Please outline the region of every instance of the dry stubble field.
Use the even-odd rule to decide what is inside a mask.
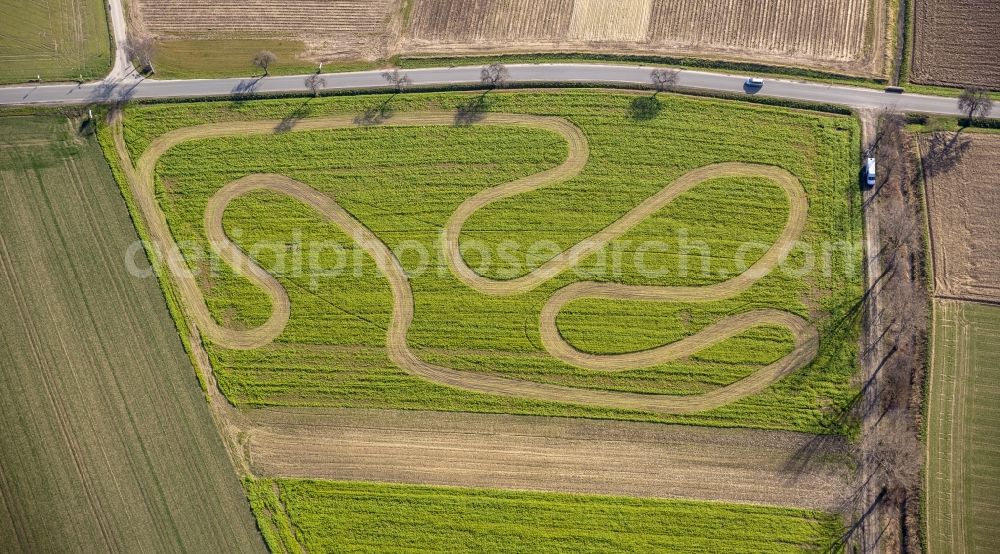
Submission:
[[[1000,91],[1000,58],[996,55],[1000,44],[997,34],[1000,29],[1000,8],[995,0],[915,0],[915,9],[912,66],[909,79],[919,83],[950,85],[979,85]]]
[[[957,163],[945,162],[939,171],[925,163],[927,197],[934,268],[934,294],[938,296],[1000,303],[1000,234],[996,226],[996,206],[1000,205],[1000,189],[997,178],[1000,173],[1000,135],[980,133],[963,133],[948,140],[954,140],[953,151],[961,152],[961,161]],[[921,149],[926,154],[930,148],[930,138],[924,137],[921,141]]]
[[[94,138],[77,139],[71,123],[61,116],[0,118],[0,304],[5,311],[0,323],[0,549],[6,552],[88,552],[263,551],[249,508],[164,304],[156,279],[137,279],[126,272],[125,253],[137,237],[118,189]]]

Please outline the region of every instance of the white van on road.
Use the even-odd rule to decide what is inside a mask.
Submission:
[[[866,162],[866,182],[868,186],[874,186],[876,182],[876,162],[875,158],[869,157]]]

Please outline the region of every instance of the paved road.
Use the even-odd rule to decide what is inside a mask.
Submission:
[[[223,96],[238,93],[270,93],[307,92],[303,76],[254,78],[178,80],[145,80],[125,75],[116,61],[116,69],[104,82],[83,84],[0,87],[0,105],[20,105],[44,103],[59,104],[75,104],[112,101],[128,98],[136,99]],[[838,104],[855,108],[897,107],[900,111],[958,115],[956,99],[912,94],[893,94],[871,89],[776,79],[768,79],[756,95]],[[649,67],[593,64],[525,64],[509,66],[511,82],[521,83],[546,82],[625,84],[649,83]],[[746,94],[743,87],[744,76],[685,70],[680,72],[678,85],[685,88]],[[406,72],[415,85],[475,84],[480,82],[480,68],[475,67],[413,69]],[[327,89],[375,89],[385,87],[386,83],[379,71],[324,74]],[[994,102],[994,113],[1000,113],[1000,102]]]

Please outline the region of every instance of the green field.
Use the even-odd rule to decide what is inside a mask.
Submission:
[[[316,63],[304,59],[305,45],[302,41],[273,39],[170,39],[157,41],[153,61],[157,79],[197,78],[211,78],[258,75],[263,72],[252,64],[253,56],[263,49],[276,54],[277,61],[268,69],[271,75],[288,75],[312,73],[317,69]],[[344,71],[374,68],[373,64],[359,61],[355,63],[327,64],[323,69]]]
[[[513,399],[466,392],[422,381],[393,366],[385,352],[385,335],[392,303],[387,284],[370,259],[359,255],[362,272],[320,278],[295,272],[290,251],[334,267],[336,255],[310,251],[308,244],[338,244],[351,261],[359,251],[340,231],[295,200],[262,191],[234,200],[224,215],[226,232],[247,250],[263,241],[279,247],[251,253],[288,289],[292,307],[289,325],[273,345],[249,351],[208,348],[223,391],[240,405],[313,405],[547,414],[761,427],[831,433],[850,432],[838,415],[852,397],[858,328],[855,307],[860,295],[860,270],[837,251],[829,277],[819,265],[799,276],[774,271],[742,295],[726,301],[678,304],[585,300],[568,305],[558,320],[561,333],[580,349],[600,353],[645,349],[678,339],[728,315],[762,307],[778,307],[809,318],[821,331],[820,353],[815,361],[758,395],[700,414],[671,416]],[[157,170],[157,195],[175,239],[207,250],[203,222],[207,199],[224,184],[249,173],[278,172],[328,193],[400,255],[405,268],[414,270],[422,260],[408,246],[419,245],[429,253],[428,270],[411,277],[416,309],[408,343],[426,361],[466,370],[587,388],[666,394],[699,394],[736,381],[791,350],[790,335],[784,328],[758,327],[676,363],[610,374],[574,368],[551,358],[538,341],[538,312],[553,291],[580,278],[570,271],[528,293],[505,297],[485,296],[461,284],[445,267],[436,241],[446,220],[461,202],[480,190],[560,164],[568,150],[561,137],[533,128],[458,126],[354,129],[281,133],[190,141],[166,152]],[[634,95],[589,91],[488,94],[490,111],[563,116],[582,129],[590,144],[589,163],[579,177],[491,205],[476,213],[464,228],[463,245],[474,241],[495,252],[505,239],[528,245],[542,240],[561,250],[603,227],[686,171],[714,162],[745,161],[778,165],[797,176],[811,198],[804,242],[820,256],[824,242],[845,241],[856,245],[860,234],[855,181],[857,129],[851,118],[679,96],[661,96],[662,108],[654,118],[633,116]],[[740,270],[736,258],[743,240],[769,244],[781,230],[789,205],[780,188],[762,178],[719,178],[700,184],[582,264],[588,279],[666,285],[700,285],[723,281]],[[157,136],[174,129],[212,121],[284,119],[291,128],[297,118],[338,113],[359,114],[387,101],[394,111],[453,110],[474,96],[450,93],[136,106],[126,109],[125,136],[134,158]],[[228,325],[254,327],[271,314],[268,297],[223,265],[200,282],[215,319]],[[680,275],[678,250],[683,240],[711,247],[711,272]],[[482,273],[507,278],[524,273],[548,254],[519,252]],[[669,274],[650,277],[636,270],[637,243],[663,240],[668,253],[648,252],[645,265],[669,268]],[[601,260],[618,256],[622,270],[601,269]],[[210,264],[191,253],[188,265],[197,270]],[[791,267],[805,263],[803,252],[793,251]],[[747,252],[747,264],[763,253],[760,247]],[[476,268],[477,254],[469,250],[465,259]]]
[[[111,42],[105,8],[103,0],[38,0],[27,2],[12,0],[0,0],[0,84],[20,83],[35,79],[40,75],[43,81],[75,80],[81,77],[86,80],[100,79],[109,71],[112,61]]]
[[[248,505],[164,304],[155,279],[134,277],[127,271],[126,254],[138,238],[96,139],[77,135],[77,123],[58,116],[0,117],[0,304],[4,310],[0,328],[0,549],[9,552],[97,552],[264,551]],[[147,265],[140,250],[135,259],[139,268]]]
[[[1000,535],[996,523],[1000,510],[1000,413],[997,401],[1000,396],[1000,307],[952,301],[935,300],[934,305],[933,347],[928,399],[926,519],[928,526],[928,544],[930,552],[997,552],[1000,548]]]
[[[706,502],[470,489],[428,486],[292,480],[244,482],[260,526],[273,552],[316,552],[384,550],[390,544],[395,551],[500,552],[654,552],[691,553],[699,552],[758,553],[833,551],[842,531],[838,516],[803,510]]]

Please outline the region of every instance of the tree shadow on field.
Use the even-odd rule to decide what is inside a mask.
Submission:
[[[943,131],[933,132],[927,143],[927,150],[923,157],[922,162],[925,175],[929,177],[946,172],[959,164],[971,145],[971,139],[958,133],[951,133]]]
[[[842,437],[837,435],[814,435],[806,443],[799,447],[782,468],[787,483],[795,483],[798,479],[820,464],[833,461],[836,456],[847,460],[850,454],[846,440]]]
[[[662,104],[659,99],[654,96],[644,96],[636,98],[630,103],[629,114],[632,119],[638,121],[643,121],[653,119],[658,115],[662,108]]]
[[[876,512],[880,506],[887,498],[887,492],[885,488],[882,488],[874,500],[866,506],[861,514],[852,518],[851,522],[837,540],[822,550],[823,554],[831,554],[845,552],[847,546],[853,537],[867,522]],[[855,494],[860,493],[859,489]]]
[[[96,134],[96,125],[93,119],[86,117],[81,117],[76,129],[77,135],[83,137],[88,137]]]
[[[456,126],[465,126],[474,124],[484,119],[487,111],[489,110],[489,102],[485,93],[474,97],[459,105],[456,112],[454,121]]]
[[[284,117],[276,126],[274,130],[275,134],[285,133],[294,129],[298,122],[312,114],[312,107],[310,103],[312,99],[311,97],[301,104],[292,112]]]
[[[395,96],[395,93],[388,97],[380,104],[366,110],[354,118],[354,123],[361,126],[378,125],[383,123],[394,115],[394,110],[389,104]]]

